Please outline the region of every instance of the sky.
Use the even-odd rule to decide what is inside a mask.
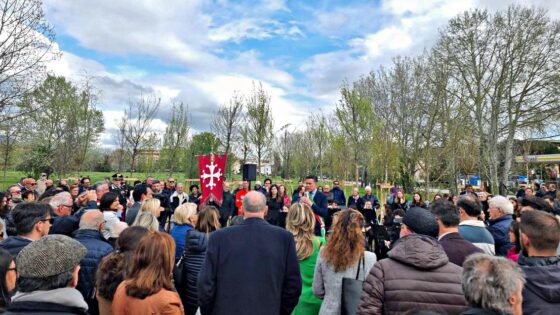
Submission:
[[[210,130],[211,116],[236,93],[248,94],[255,82],[261,82],[270,95],[276,131],[289,122],[294,129],[304,126],[310,113],[331,112],[339,99],[339,89],[344,81],[352,82],[382,65],[388,65],[394,56],[413,56],[432,46],[449,19],[466,10],[474,8],[485,8],[493,11],[505,8],[512,3],[546,8],[552,18],[560,19],[560,1],[532,0],[472,0],[304,1],[272,0],[268,1],[138,0],[43,0],[46,18],[56,33],[55,49],[61,52],[61,58],[47,65],[50,72],[81,83],[88,77],[99,94],[98,107],[104,111],[105,131],[100,140],[102,147],[113,147],[116,122],[130,102],[142,95],[155,94],[163,100],[153,126],[153,130],[163,132],[170,117],[172,104],[182,102],[188,106],[192,133]]]

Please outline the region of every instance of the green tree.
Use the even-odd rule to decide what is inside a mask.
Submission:
[[[198,178],[198,163],[197,156],[200,155],[212,153],[217,151],[221,144],[219,140],[216,135],[210,132],[201,132],[193,136],[186,151],[187,168],[185,175],[188,178]]]
[[[41,108],[41,111],[33,111],[28,122],[29,142],[30,146],[41,146],[41,152],[49,162],[55,172],[62,176],[81,167],[89,149],[95,144],[104,128],[103,113],[96,108],[93,93],[88,89],[80,90],[70,82],[63,77],[57,77],[49,75],[42,85],[26,96],[20,107],[24,109],[33,108]]]

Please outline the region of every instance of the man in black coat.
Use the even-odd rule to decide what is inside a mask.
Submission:
[[[458,208],[451,202],[443,200],[438,200],[431,205],[430,209],[437,221],[439,229],[438,240],[448,257],[450,262],[462,267],[468,256],[477,253],[483,253],[483,251],[462,237],[459,233],[459,229],[460,217]]]
[[[228,219],[232,217],[234,212],[235,204],[235,197],[230,191],[230,184],[224,181],[223,186],[222,204],[219,208],[220,216],[220,223],[222,227],[226,227]]]
[[[74,239],[81,243],[87,250],[86,254],[80,262],[80,267],[77,287],[75,288],[81,293],[88,304],[90,313],[94,314],[98,312],[98,303],[95,297],[95,278],[97,269],[101,259],[110,253],[113,249],[111,245],[106,241],[101,232],[104,228],[105,219],[102,212],[98,210],[88,210],[81,217],[79,225],[79,229],[75,233]]]
[[[259,192],[251,191],[243,199],[244,221],[240,224],[213,232],[209,240],[204,264],[199,274],[198,283],[198,296],[202,314],[263,314],[278,315],[290,314],[298,303],[302,285],[299,264],[292,235],[283,229],[270,225],[264,220],[266,204],[266,197]]]
[[[536,209],[535,211],[525,211],[521,217],[520,230],[520,238],[522,247],[528,256],[520,255],[518,262],[525,274],[526,282],[523,291],[523,314],[557,314],[560,309],[560,256],[557,255],[556,251],[560,241],[560,224],[554,215]]]

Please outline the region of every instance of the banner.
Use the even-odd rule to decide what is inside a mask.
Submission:
[[[198,158],[200,182],[200,186],[202,194],[200,205],[204,204],[210,197],[220,206],[222,202],[223,184],[226,164],[227,158],[227,154],[220,155],[214,153],[206,155],[199,155]]]

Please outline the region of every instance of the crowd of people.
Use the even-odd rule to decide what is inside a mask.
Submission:
[[[285,186],[268,179],[251,187],[250,182],[224,183],[222,200],[210,198],[204,202],[198,185],[190,185],[188,193],[173,177],[163,181],[152,177],[128,185],[119,173],[95,185],[87,176],[70,183],[64,179],[54,182],[44,174],[39,179],[23,178],[0,196],[0,313],[11,314],[402,314],[560,314],[560,200],[555,185],[522,188],[516,196],[501,196],[475,191],[470,185],[458,196],[437,194],[429,202],[417,191],[408,201],[403,190],[395,187],[387,200],[379,200],[368,185],[363,196],[355,186],[347,198],[339,182],[319,188],[316,176],[308,176],[290,195]],[[361,283],[361,292],[348,289],[348,279]]]

